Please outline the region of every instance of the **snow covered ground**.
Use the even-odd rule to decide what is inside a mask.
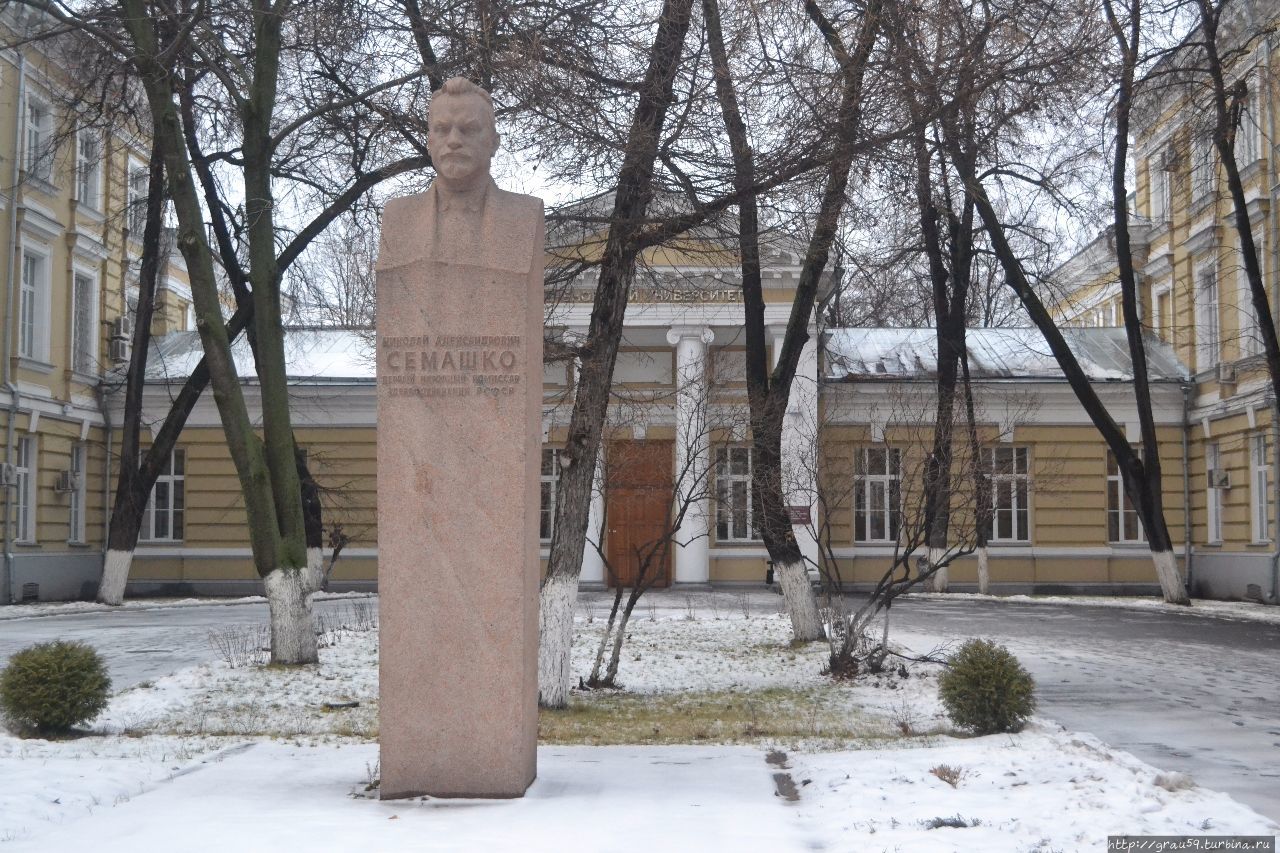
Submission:
[[[292,671],[262,667],[252,660],[257,626],[227,632],[225,660],[192,667],[122,691],[86,737],[54,743],[0,735],[0,849],[19,851],[126,850],[458,850],[738,850],[1067,851],[1104,849],[1106,834],[1276,834],[1280,827],[1230,799],[1040,718],[1020,734],[973,738],[953,734],[936,699],[936,667],[923,664],[841,685],[820,675],[825,645],[790,648],[785,616],[692,605],[683,614],[641,606],[630,628],[618,678],[627,690],[575,693],[575,710],[544,716],[539,778],[524,800],[501,802],[417,800],[380,803],[365,790],[377,776],[376,635],[358,608],[327,619],[320,665]],[[581,613],[574,651],[574,675],[588,675],[603,623],[598,609]],[[719,722],[681,742],[687,702],[712,710]],[[620,729],[633,739],[623,745],[595,746]],[[644,729],[626,727],[644,712]]]

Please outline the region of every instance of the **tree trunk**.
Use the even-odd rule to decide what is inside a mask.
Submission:
[[[989,585],[990,581],[989,570],[989,549],[984,543],[977,548],[977,557],[978,589],[980,594],[985,595],[989,595]]]
[[[564,708],[568,700],[574,607],[584,550],[595,463],[597,459],[630,286],[634,276],[641,225],[653,195],[653,170],[665,117],[674,98],[673,89],[692,12],[692,0],[665,0],[620,167],[609,231],[600,268],[587,339],[581,349],[582,357],[566,445],[560,456],[564,465],[557,489],[556,513],[549,563],[540,594],[539,688],[541,705],[552,708]]]
[[[570,687],[570,661],[574,624],[573,614],[577,596],[577,574],[564,573],[553,575],[549,572],[540,591],[540,609],[539,680],[540,704],[547,708],[563,708],[567,706]]]
[[[283,665],[298,665],[318,662],[318,653],[310,599],[314,590],[308,570],[290,567],[273,570],[263,578],[270,613],[271,663]]]
[[[164,175],[163,162],[158,145],[153,141],[148,172],[147,208],[142,238],[143,250],[139,274],[137,306],[131,343],[131,351],[125,379],[125,403],[121,431],[121,449],[116,491],[108,528],[107,552],[97,594],[98,602],[117,606],[122,604],[143,514],[159,469],[158,465],[148,466],[140,457],[141,414],[157,282],[163,261],[161,232],[164,195]]]

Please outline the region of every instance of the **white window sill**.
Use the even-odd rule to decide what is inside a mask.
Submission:
[[[25,183],[27,187],[33,188],[48,196],[58,196],[61,192],[60,188],[51,182],[51,176],[43,176],[27,172],[25,175]]]
[[[105,222],[105,215],[99,208],[97,204],[87,204],[77,200],[75,210],[75,214],[98,224]]]
[[[18,361],[18,368],[24,369],[43,374],[51,374],[56,370],[56,366],[45,361],[23,356],[19,356]]]
[[[73,382],[89,386],[97,386],[100,381],[99,375],[84,373],[73,370],[71,373],[71,378]]]
[[[89,542],[78,539],[70,539],[65,542],[70,547],[83,549],[91,547]]]

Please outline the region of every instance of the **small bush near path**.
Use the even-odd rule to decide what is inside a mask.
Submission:
[[[16,734],[33,733],[40,736],[65,735],[76,726],[91,720],[107,707],[111,683],[103,660],[93,648],[81,642],[54,641],[31,646],[14,654],[0,676],[0,713]]]
[[[1035,710],[1034,680],[1012,653],[1002,646],[986,640],[972,639],[963,644],[949,660],[949,669],[939,676],[939,697],[953,722],[958,726],[970,730],[979,735],[1020,731]]]

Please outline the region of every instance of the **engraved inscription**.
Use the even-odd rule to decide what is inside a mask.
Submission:
[[[520,368],[521,336],[477,336],[437,334],[433,335],[388,337],[380,341],[378,383],[388,387],[388,395],[446,399],[513,396],[521,382]]]

